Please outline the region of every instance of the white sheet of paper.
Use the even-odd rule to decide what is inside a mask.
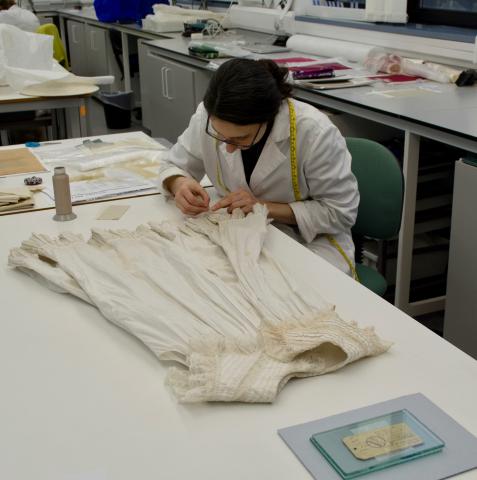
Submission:
[[[116,180],[103,179],[92,181],[74,182],[70,184],[72,202],[74,203],[116,196],[138,191],[157,189],[157,187],[155,183],[149,181],[136,179],[133,181],[126,181],[124,178],[120,183]],[[54,200],[54,195],[52,187],[47,187],[44,191],[48,196]]]

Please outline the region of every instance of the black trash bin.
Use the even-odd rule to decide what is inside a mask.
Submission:
[[[133,92],[110,92],[112,93],[101,92],[99,96],[103,104],[105,116],[106,124],[109,129],[125,129],[131,127],[131,112],[133,108]]]

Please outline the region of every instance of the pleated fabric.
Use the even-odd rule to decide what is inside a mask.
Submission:
[[[166,382],[181,402],[217,401],[272,402],[290,378],[317,375],[331,372],[363,357],[378,355],[390,348],[390,343],[380,339],[372,328],[361,328],[355,323],[341,319],[330,304],[318,295],[305,299],[291,278],[264,246],[269,227],[266,206],[256,205],[253,212],[246,216],[238,209],[233,214],[215,213],[187,219],[178,225],[166,222],[139,226],[136,230],[92,230],[90,240],[74,234],[64,234],[56,239],[37,233],[10,252],[9,264],[58,292],[71,294],[95,306],[105,318],[141,340],[160,359],[178,362],[169,372]]]

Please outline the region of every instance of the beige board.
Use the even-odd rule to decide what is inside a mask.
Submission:
[[[40,84],[28,86],[20,92],[25,95],[45,97],[72,96],[91,94],[99,90],[99,86],[88,84],[79,84],[67,82],[52,81],[50,82],[45,82]]]
[[[26,148],[18,148],[14,149],[0,150],[0,176],[31,173],[36,172],[44,172],[46,170],[36,157]]]
[[[104,209],[101,213],[97,218],[99,220],[119,220],[126,212],[130,206],[128,205],[111,205]]]

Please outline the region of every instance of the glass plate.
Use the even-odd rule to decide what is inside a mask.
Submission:
[[[313,444],[341,476],[345,480],[354,478],[441,451],[446,444],[406,409],[314,434],[310,439]]]

